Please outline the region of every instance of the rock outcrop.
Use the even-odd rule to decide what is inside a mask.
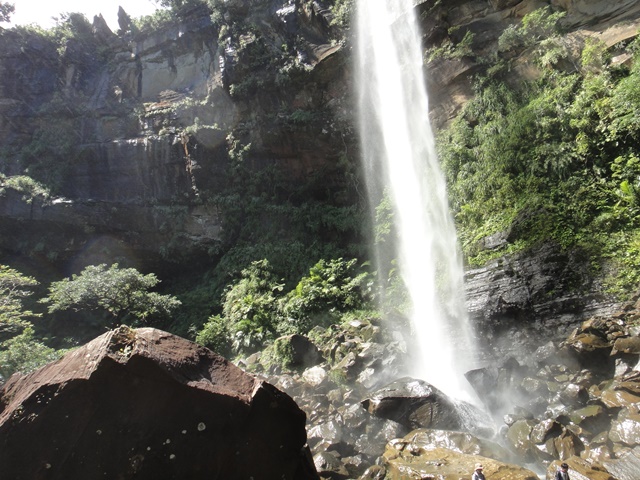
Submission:
[[[3,477],[18,480],[88,478],[137,479],[238,479],[255,478],[318,479],[306,444],[305,415],[288,395],[242,371],[211,351],[178,337],[151,328],[133,329],[120,327],[65,355],[62,359],[26,376],[13,375],[0,392],[0,468]]]
[[[490,423],[481,412],[471,405],[460,401],[455,401],[429,383],[421,380],[404,377],[372,393],[360,403],[369,413],[375,416],[392,420],[408,428],[425,428],[450,430],[481,431],[484,426],[487,432],[491,432]]]
[[[508,255],[489,262],[482,267],[466,270],[465,285],[467,296],[467,310],[476,329],[482,332],[483,343],[477,354],[487,360],[495,357],[502,358],[511,355],[520,359],[530,357],[538,346],[547,342],[561,339],[582,322],[594,316],[607,316],[619,308],[619,304],[602,292],[597,282],[590,273],[586,256],[582,256],[577,252],[562,251],[558,245],[546,244],[534,250],[514,255]],[[530,338],[536,338],[536,345],[532,344]],[[500,240],[493,239],[488,245]]]

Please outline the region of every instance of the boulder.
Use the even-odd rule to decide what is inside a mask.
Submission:
[[[316,468],[323,478],[329,478],[333,480],[340,480],[349,478],[349,473],[341,461],[338,453],[329,451],[325,451],[319,453],[314,456],[314,462]]]
[[[470,477],[476,463],[483,463],[485,477],[492,480],[538,480],[538,476],[533,472],[517,465],[509,464],[492,459],[476,455],[468,455],[441,448],[436,448],[423,451],[416,455],[411,449],[404,448],[409,444],[402,441],[389,442],[383,457],[386,471],[385,480],[396,480],[412,478],[436,478],[442,480],[457,480]]]
[[[637,446],[640,441],[640,413],[638,413],[638,407],[637,405],[632,409],[627,408],[620,411],[617,419],[612,422],[609,434],[610,440],[615,443],[621,443],[632,447]]]
[[[509,357],[498,365],[479,368],[465,373],[465,376],[485,406],[492,414],[497,415],[504,413],[504,410],[515,401],[525,402],[527,398],[531,398],[530,394],[525,395],[521,388],[524,378],[527,373],[526,367],[521,366],[515,358]]]
[[[607,384],[605,384],[603,389],[599,391],[594,388],[594,394],[599,395],[599,400],[606,406],[610,408],[624,408],[635,404],[640,403],[640,372],[636,371],[615,379]]]
[[[605,480],[617,480],[612,476],[603,468],[597,465],[593,465],[584,459],[577,457],[572,457],[562,461],[568,464],[569,468],[569,475],[571,479]],[[550,480],[555,478],[555,474],[559,468],[561,461],[554,461],[547,467],[546,479]]]
[[[361,402],[362,406],[373,415],[392,420],[412,429],[419,428],[430,428],[450,430],[462,430],[471,431],[488,427],[489,423],[484,413],[470,404],[463,402],[455,401],[427,382],[409,377],[404,377],[372,393],[370,397]]]
[[[492,441],[486,439],[482,439],[465,432],[460,432],[443,430],[423,429],[418,429],[411,432],[404,437],[404,440],[410,442],[404,447],[415,455],[419,455],[429,450],[436,448],[441,448],[469,455],[477,455],[491,458],[505,462],[515,462],[515,456],[500,445]]]
[[[532,461],[533,443],[530,437],[536,424],[535,421],[527,419],[516,420],[508,429],[506,436],[507,443],[509,447],[527,461]]]
[[[637,478],[640,471],[640,447],[636,447],[630,452],[618,459],[611,459],[603,462],[606,469],[618,480],[633,480]]]
[[[316,346],[310,339],[303,335],[297,334],[292,334],[278,338],[275,342],[276,348],[287,357],[283,360],[289,368],[294,367],[303,367],[314,366],[322,361],[322,355]]]
[[[210,350],[178,337],[152,328],[133,329],[121,327],[101,336],[50,364],[26,376],[13,375],[0,392],[0,470],[3,478],[59,480],[77,478],[148,479],[261,478],[318,479],[306,442],[305,415],[289,396],[267,383],[247,374]]]

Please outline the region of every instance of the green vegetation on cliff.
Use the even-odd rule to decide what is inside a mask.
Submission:
[[[305,334],[317,326],[327,326],[339,320],[345,312],[362,309],[372,302],[373,279],[369,273],[356,266],[356,260],[337,259],[329,261],[321,260],[311,268],[293,289],[285,293],[284,284],[274,273],[268,261],[264,260],[254,262],[242,272],[242,278],[228,287],[225,296],[222,314],[212,316],[197,336],[197,341],[219,352],[233,355],[250,353],[261,349],[280,335],[299,333]]]
[[[476,80],[476,94],[454,121],[438,135],[439,151],[448,181],[451,206],[457,222],[463,249],[470,264],[482,264],[489,258],[535,246],[543,242],[553,241],[568,249],[582,249],[592,260],[595,269],[608,268],[610,288],[617,294],[636,289],[640,279],[640,90],[640,44],[638,40],[622,42],[609,49],[595,39],[587,38],[580,53],[558,47],[564,45],[563,37],[551,30],[538,11],[526,17],[519,28],[508,29],[501,38],[502,49],[526,49],[541,73],[537,79],[514,85],[510,80],[509,61],[500,60],[489,69],[489,74]],[[521,36],[524,30],[533,28],[533,20],[544,25],[539,36]],[[492,235],[503,238],[495,247],[488,251],[486,239]],[[612,50],[625,62],[613,61],[610,54]]]
[[[360,190],[353,125],[346,125],[347,100],[328,90],[338,81],[328,70],[347,70],[345,48],[318,70],[305,54],[314,51],[317,32],[275,33],[258,1],[249,9],[240,2],[213,0],[164,0],[165,11],[130,24],[127,40],[179,21],[203,7],[208,45],[227,60],[218,89],[199,96],[190,91],[161,92],[160,98],[141,99],[121,92],[97,110],[90,107],[93,96],[81,81],[66,90],[50,89],[40,95],[24,142],[0,152],[0,186],[0,196],[12,189],[28,204],[45,203],[64,191],[65,182],[91,142],[99,142],[98,115],[123,120],[113,138],[129,139],[139,135],[170,146],[163,152],[173,157],[177,178],[188,169],[191,183],[160,200],[150,195],[139,201],[163,219],[156,229],[171,231],[150,262],[164,269],[163,292],[181,299],[181,308],[161,308],[166,315],[151,315],[154,302],[107,304],[99,294],[87,299],[88,291],[115,281],[114,299],[123,294],[147,301],[143,294],[156,286],[153,275],[132,274],[121,281],[106,266],[88,267],[82,274],[50,284],[50,311],[43,318],[62,318],[80,305],[111,311],[116,322],[153,317],[152,325],[186,336],[233,356],[257,351],[284,333],[304,333],[340,320],[347,312],[370,307],[373,274],[355,266],[367,259],[363,232],[367,219]],[[438,148],[448,182],[451,204],[468,264],[481,265],[488,259],[553,241],[568,250],[581,250],[594,269],[608,275],[611,290],[621,294],[637,287],[640,274],[640,43],[628,40],[609,48],[587,37],[577,50],[558,28],[563,14],[539,9],[505,30],[497,44],[495,57],[476,58],[475,96],[438,136]],[[37,39],[41,55],[51,59],[56,71],[73,64],[78,79],[88,70],[111,73],[115,63],[83,17],[71,13],[50,33],[20,28],[14,32],[26,44]],[[45,340],[37,337],[20,303],[14,329],[0,344],[7,365],[29,365],[27,351],[49,356]],[[468,31],[454,41],[425,51],[425,60],[462,61],[474,55],[474,34]],[[220,216],[220,233],[189,245],[184,227],[199,207]],[[27,257],[45,257],[61,266],[66,244],[36,248],[26,242],[11,250]],[[377,242],[393,242],[392,209],[386,198],[377,210]],[[326,2],[333,14],[328,30],[348,27],[353,1]],[[394,310],[406,307],[393,259],[389,259],[387,293],[395,294]],[[111,227],[98,224],[68,235],[70,252],[91,241],[95,229]],[[224,97],[233,116],[205,116],[216,107],[214,94]],[[515,72],[525,63],[538,77],[521,83]],[[338,39],[332,30],[317,42],[333,47]],[[89,209],[95,203],[83,197],[73,200]],[[127,205],[113,203],[112,214]],[[208,144],[197,139],[206,136],[216,139]],[[38,245],[49,243],[51,237],[41,237]]]

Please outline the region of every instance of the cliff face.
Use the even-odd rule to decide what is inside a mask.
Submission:
[[[49,191],[36,197],[8,182],[0,199],[0,227],[12,235],[1,235],[0,247],[8,252],[31,255],[36,251],[61,264],[105,237],[121,251],[129,250],[138,265],[158,268],[158,263],[170,263],[217,249],[223,240],[220,207],[211,199],[229,184],[234,159],[253,172],[270,168],[280,171],[289,194],[312,174],[329,169],[351,140],[338,122],[345,123],[348,108],[343,53],[330,40],[328,9],[319,2],[304,2],[295,8],[276,2],[256,1],[248,9],[243,2],[230,2],[216,22],[207,8],[197,8],[148,35],[134,34],[129,24],[116,35],[97,17],[90,29],[79,20],[70,23],[76,34],[63,40],[22,29],[3,31],[0,37],[0,135],[4,148],[1,172],[8,176],[28,174]],[[338,187],[342,180],[327,178],[327,188]],[[252,151],[239,158],[243,148],[250,146]]]
[[[0,200],[0,249],[8,255],[31,255],[68,273],[87,263],[119,261],[155,270],[180,263],[184,265],[212,258],[236,241],[231,223],[242,223],[245,218],[229,218],[229,205],[238,199],[236,190],[220,201],[220,193],[242,180],[236,172],[276,172],[277,185],[259,185],[258,197],[270,189],[269,195],[299,204],[312,200],[343,207],[361,204],[351,89],[350,58],[353,38],[332,23],[331,0],[301,1],[255,0],[251,2],[228,1],[218,13],[199,7],[149,34],[139,35],[128,24],[116,35],[97,17],[89,28],[76,20],[75,35],[59,39],[23,30],[0,32],[0,106],[1,172],[7,176],[28,175],[39,181],[50,193],[2,180],[4,187]],[[474,34],[468,54],[435,56],[428,64],[428,83],[435,126],[446,125],[472,95],[473,75],[487,68],[486,60],[497,51],[497,40],[505,29],[539,7],[550,5],[568,12],[563,22],[570,38],[597,36],[610,45],[635,35],[640,25],[640,6],[635,0],[459,0],[444,2],[429,0],[415,3],[422,22],[425,49],[459,45],[468,31]],[[480,321],[516,320],[525,315],[533,324],[543,318],[570,323],[610,305],[592,294],[597,288],[588,277],[577,290],[569,280],[554,288],[556,275],[566,271],[574,260],[543,255],[520,259],[508,258],[469,273],[469,309]],[[536,71],[522,60],[512,72],[512,81],[536,76]],[[518,281],[497,281],[510,277],[506,267],[517,273]],[[320,179],[308,187],[309,178]],[[335,233],[325,228],[327,238]]]
[[[446,124],[473,95],[472,81],[473,75],[486,70],[486,61],[497,52],[499,38],[506,28],[520,21],[525,15],[545,6],[561,9],[566,15],[562,22],[569,38],[578,41],[587,36],[595,36],[610,46],[636,35],[639,26],[640,6],[632,0],[605,1],[601,0],[513,0],[467,1],[459,0],[441,5],[432,1],[424,2],[418,7],[422,14],[426,46],[447,44],[458,45],[469,31],[473,36],[473,42],[469,49],[472,54],[453,58],[437,58],[430,62],[428,76],[433,121],[440,126]],[[538,75],[523,59],[512,73],[514,82]]]

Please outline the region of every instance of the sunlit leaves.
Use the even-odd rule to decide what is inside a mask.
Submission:
[[[11,337],[20,333],[26,328],[30,326],[28,318],[38,316],[30,311],[23,309],[22,299],[32,294],[32,287],[36,286],[38,283],[34,278],[26,276],[15,270],[5,265],[0,265],[0,340]]]
[[[6,379],[15,372],[28,373],[38,368],[43,365],[59,358],[65,352],[56,350],[45,345],[35,337],[33,328],[29,326],[20,334],[2,343],[0,351],[0,376]]]
[[[530,246],[540,241],[554,240],[566,248],[584,247],[596,258],[606,255],[627,269],[622,253],[608,246],[616,237],[619,244],[625,240],[617,233],[640,228],[640,211],[637,200],[640,184],[638,161],[640,151],[640,64],[637,60],[631,69],[608,66],[607,53],[598,42],[586,41],[581,68],[568,73],[545,68],[541,79],[527,83],[521,87],[488,79],[477,83],[477,96],[466,105],[463,114],[438,136],[439,151],[449,184],[450,199],[465,252],[471,259],[488,258],[481,251],[483,238],[497,232],[509,232],[509,240],[502,248],[506,251],[514,245]],[[632,43],[625,47],[638,58]],[[552,52],[548,51],[550,65],[554,62]],[[620,274],[620,278],[632,279],[629,275]]]
[[[87,266],[81,273],[51,284],[49,290],[49,295],[40,301],[49,305],[49,313],[67,310],[81,311],[86,310],[103,310],[112,315],[114,324],[120,324],[128,315],[134,319],[145,321],[158,317],[166,317],[181,303],[172,296],[149,291],[160,282],[154,274],[143,275],[134,268],[120,268],[116,263],[107,268],[106,264]]]

